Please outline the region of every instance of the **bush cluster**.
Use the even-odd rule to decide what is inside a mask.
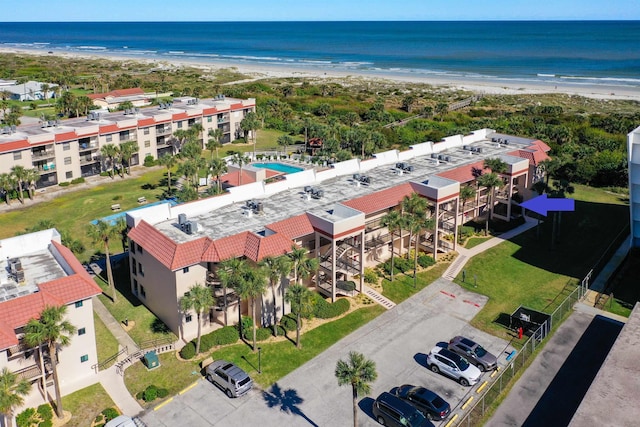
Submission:
[[[157,163],[153,156],[149,155],[144,158],[144,166],[147,167],[151,167],[156,165]]]
[[[85,182],[85,178],[83,177],[79,177],[74,179],[71,181],[71,184],[76,184],[83,183]]]
[[[297,321],[296,320],[296,316],[292,314],[288,314],[284,316],[283,316],[281,320],[280,321],[281,326],[287,331],[291,332],[296,330]],[[303,323],[302,320],[301,318],[301,323]]]
[[[153,385],[149,385],[146,389],[136,394],[136,398],[140,400],[144,400],[146,402],[150,402],[158,398],[163,398],[167,397],[169,393],[167,389],[161,388],[156,387],[158,386]]]
[[[433,258],[432,256],[423,253],[418,256],[418,265],[423,268],[426,268],[435,264],[436,262]]]
[[[101,413],[104,417],[104,421],[107,422],[119,416],[119,412],[114,408],[110,407],[103,410]]]
[[[62,182],[58,184],[60,185],[58,186],[62,187],[66,187],[70,185],[70,182]]]
[[[317,301],[314,308],[314,315],[321,319],[327,319],[336,317],[348,311],[350,307],[350,303],[348,299],[344,298],[340,298],[333,303],[328,302],[318,294]]]
[[[397,255],[394,259],[394,274],[399,274],[413,269],[413,264],[412,260],[405,257],[397,257]],[[382,264],[383,271],[387,274],[391,274],[391,258]]]
[[[365,268],[364,273],[364,282],[368,284],[376,284],[378,281],[378,275],[375,269],[371,268]]]
[[[462,242],[468,238],[474,235],[476,231],[474,227],[468,226],[464,226],[460,225],[458,229],[458,237],[460,242]]]
[[[28,408],[16,416],[16,425],[19,427],[52,427],[53,410],[49,404],[43,404],[38,406],[37,410],[33,408]]]
[[[190,341],[181,349],[179,353],[181,357],[182,358],[186,360],[192,359],[195,355],[195,343],[192,341]]]
[[[272,335],[272,329],[270,328],[257,328],[256,331],[256,340],[259,341],[263,341],[269,339]],[[250,328],[249,333],[249,334],[252,338],[252,332]]]
[[[223,345],[235,343],[239,338],[239,334],[237,328],[234,326],[225,326],[201,337],[201,346],[200,351],[205,352],[218,345]],[[193,340],[194,344],[196,340]],[[195,345],[194,350],[195,352]]]

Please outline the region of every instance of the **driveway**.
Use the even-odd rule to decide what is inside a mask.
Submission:
[[[382,392],[407,383],[426,386],[444,397],[452,405],[452,412],[460,411],[459,406],[481,383],[472,388],[462,386],[450,379],[432,372],[425,367],[426,354],[437,344],[445,342],[455,335],[462,334],[478,341],[499,357],[499,364],[504,366],[506,355],[511,351],[506,342],[469,326],[468,322],[479,312],[486,302],[486,297],[469,292],[444,279],[439,279],[415,296],[393,308],[338,342],[324,352],[285,377],[265,392],[255,390],[240,399],[229,399],[218,389],[202,379],[197,386],[155,411],[151,410],[140,417],[150,427],[185,425],[196,426],[226,426],[253,425],[263,427],[348,425],[352,422],[351,387],[338,387],[334,372],[337,360],[346,357],[349,351],[358,351],[376,362],[378,378],[372,385],[372,395],[360,399],[359,424],[363,426],[378,425],[371,415],[372,400]]]

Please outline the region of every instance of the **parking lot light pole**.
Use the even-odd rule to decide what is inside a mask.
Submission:
[[[258,373],[261,374],[261,347],[258,347]]]

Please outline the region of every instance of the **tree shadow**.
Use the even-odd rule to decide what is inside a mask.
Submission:
[[[281,411],[290,414],[300,416],[312,426],[319,427],[316,423],[308,417],[304,413],[298,406],[304,402],[304,399],[299,396],[297,390],[293,389],[289,389],[283,390],[276,382],[269,390],[263,392],[263,397],[269,408],[274,408],[278,407]]]
[[[166,324],[159,319],[155,317],[150,327],[150,331],[154,333],[162,334],[166,335],[172,333],[171,331]]]

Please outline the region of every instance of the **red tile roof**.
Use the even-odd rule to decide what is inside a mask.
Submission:
[[[477,178],[477,171],[482,171],[489,170],[484,168],[484,161],[480,161],[465,165],[446,171],[437,174],[437,176],[447,178],[452,180],[457,181],[462,184],[473,181]]]
[[[28,141],[29,140],[24,139],[26,140],[21,140],[5,142],[0,144],[0,152],[8,152],[15,151],[23,149],[30,148],[31,146]]]
[[[550,151],[551,149],[547,144],[540,140],[535,140],[537,141],[533,141],[532,144],[534,146],[545,153]],[[527,148],[531,148],[533,147],[529,147]]]
[[[300,237],[312,234],[314,230],[309,219],[308,215],[305,213],[290,218],[267,225],[266,228],[278,233],[282,234],[293,240]]]
[[[11,299],[0,303],[0,351],[18,343],[15,333],[15,329],[22,327],[31,319],[38,317],[42,310],[48,306],[59,306],[90,298],[101,293],[100,289],[68,248],[52,240],[51,243],[72,270],[72,274],[47,282],[38,284],[39,292]]]
[[[400,203],[404,197],[409,195],[414,192],[413,188],[410,183],[404,183],[399,185],[361,197],[344,202],[342,203],[347,206],[360,211],[366,214],[370,214],[394,207]]]
[[[219,112],[224,111],[224,109],[218,110],[217,107],[212,107],[210,108],[204,108],[203,110],[203,114],[204,116],[216,114]]]
[[[180,113],[172,114],[172,120],[176,121],[179,120],[183,120],[188,118],[188,116],[186,112],[184,112]]]
[[[240,175],[239,170],[237,170],[220,176],[221,183],[227,186],[231,186],[235,187],[240,185],[239,177]],[[255,182],[255,178],[245,170],[242,170],[242,185],[251,183]],[[281,175],[284,173],[266,169],[266,177],[267,179],[277,175]]]
[[[518,150],[507,153],[509,155],[517,156],[523,158],[528,159],[530,165],[538,166],[542,161],[550,159],[550,158],[545,152],[536,150],[526,149]]]
[[[55,134],[55,142],[69,141],[73,140],[78,139],[78,136],[75,131],[70,131],[72,132],[67,132]]]
[[[152,118],[147,118],[143,119],[139,119],[138,122],[138,126],[140,127],[144,127],[151,126],[155,124],[155,120]]]
[[[148,223],[143,220],[135,227],[129,231],[128,236],[162,264],[168,268],[171,269],[177,244]]]
[[[117,132],[120,130],[117,125],[118,124],[109,124],[111,125],[100,126],[99,129],[100,134],[105,134]]]
[[[175,270],[199,263],[202,259],[203,254],[210,243],[210,239],[206,237],[203,237],[195,240],[176,245],[175,251],[170,268],[171,270]]]

